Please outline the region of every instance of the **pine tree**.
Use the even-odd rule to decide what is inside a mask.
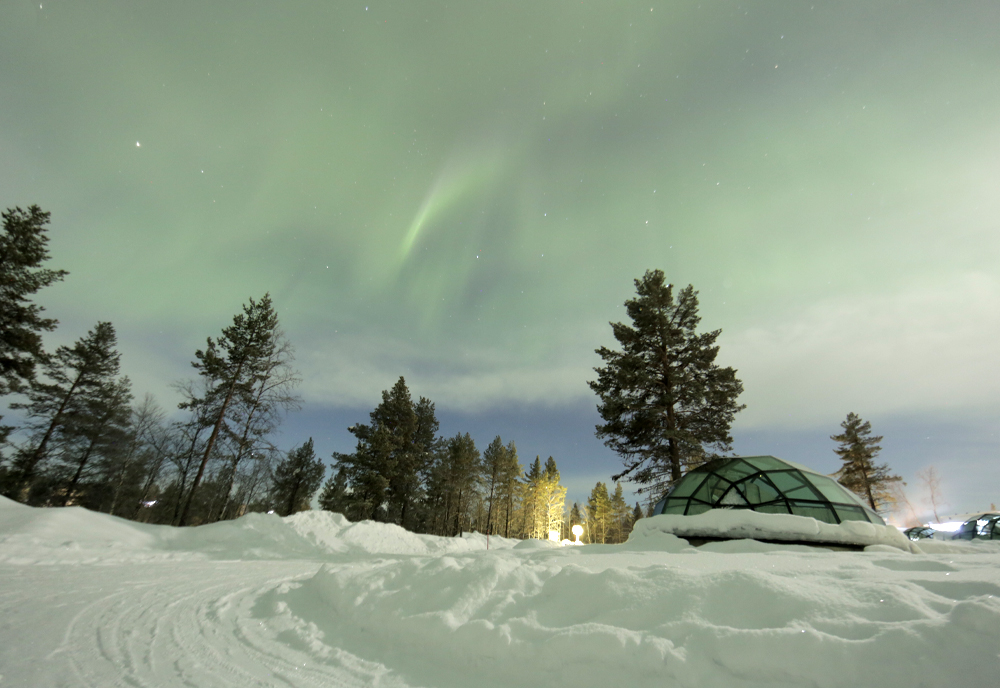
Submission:
[[[438,514],[436,531],[441,534],[458,536],[471,521],[466,512],[470,504],[476,500],[481,482],[481,457],[470,435],[458,433],[446,442],[432,471],[429,490],[430,497],[436,503]]]
[[[539,455],[524,473],[523,481],[520,485],[521,519],[521,533],[524,538],[538,538],[537,529],[539,505],[538,501],[540,484],[544,477],[544,473]]]
[[[357,424],[347,429],[358,439],[355,454],[337,454],[333,457],[342,468],[357,499],[367,504],[365,517],[374,519],[383,514],[386,520],[410,528],[416,523],[411,510],[422,499],[424,486],[437,448],[436,434],[439,426],[432,401],[422,397],[414,405],[404,379],[400,377],[392,389],[382,392],[382,402],[370,413],[371,425]]]
[[[339,468],[335,473],[325,484],[319,498],[319,505],[321,509],[346,515],[349,502],[347,488],[347,477],[343,469]]]
[[[550,456],[545,463],[544,479],[540,487],[539,502],[542,512],[542,517],[539,530],[541,537],[547,538],[552,531],[561,532],[562,528],[565,505],[566,488],[560,484],[560,475],[554,458]]]
[[[88,471],[98,462],[113,460],[126,443],[131,411],[131,382],[127,376],[116,380],[107,380],[86,399],[80,414],[74,417],[70,430],[63,439],[68,446],[60,458],[60,462],[70,469],[72,474],[65,488],[61,501],[62,507],[78,499],[77,490]],[[84,505],[91,507],[98,506],[92,501]]]
[[[631,527],[630,516],[631,512],[624,499],[622,487],[620,483],[616,483],[615,490],[610,499],[612,542],[617,543],[624,542],[628,535]]]
[[[218,341],[208,337],[205,350],[196,350],[196,361],[191,363],[203,378],[205,391],[203,396],[183,402],[179,407],[190,409],[212,429],[206,442],[198,469],[179,518],[178,525],[186,525],[193,500],[217,441],[221,435],[232,432],[226,425],[227,415],[234,404],[247,403],[252,397],[254,387],[279,345],[278,320],[268,293],[257,303],[252,298],[234,318],[231,326],[224,328]]]
[[[311,436],[308,441],[299,447],[292,449],[284,460],[278,463],[274,470],[273,489],[272,500],[278,513],[284,516],[288,516],[300,511],[309,509],[310,501],[322,482],[326,467],[322,460],[315,456],[313,441]]]
[[[246,460],[262,456],[269,444],[265,438],[276,430],[283,418],[282,412],[300,409],[300,399],[293,389],[301,382],[300,374],[292,368],[294,355],[292,347],[279,327],[274,334],[275,344],[268,356],[261,361],[257,375],[249,394],[233,407],[233,428],[225,426],[232,449],[231,463],[226,473],[228,479],[223,489],[223,500],[217,518],[222,519],[235,515],[234,503],[232,494],[234,485],[239,478],[241,464]]]
[[[60,346],[52,357],[43,362],[44,379],[34,379],[27,391],[28,402],[11,404],[11,408],[22,409],[27,412],[28,420],[27,427],[32,431],[30,443],[20,449],[15,457],[5,494],[26,502],[32,484],[37,477],[39,467],[50,458],[54,444],[71,443],[93,419],[92,412],[100,397],[114,385],[119,368],[120,355],[115,348],[117,339],[114,328],[110,322],[99,322],[94,329],[70,347]]]
[[[638,297],[624,302],[633,326],[611,322],[614,336],[623,348],[619,352],[603,347],[596,350],[606,365],[595,369],[599,377],[589,385],[600,398],[598,409],[604,423],[597,426],[597,436],[605,439],[605,444],[623,457],[624,470],[612,479],[630,476],[632,480],[658,490],[680,479],[684,469],[710,458],[714,453],[731,451],[730,427],[736,413],[745,407],[735,402],[743,388],[732,367],[722,368],[715,363],[719,348],[715,343],[722,330],[699,334],[695,331],[699,323],[697,294],[691,285],[682,289],[674,300],[673,286],[665,283],[663,271],[647,271],[642,280],[635,280]]]
[[[612,517],[611,503],[606,486],[603,482],[598,482],[593,489],[587,503],[588,531],[590,544],[607,543]]]
[[[644,514],[639,502],[636,502],[635,506],[632,512],[631,522],[634,528],[634,524],[644,517]]]
[[[507,449],[503,443],[498,434],[482,454],[484,487],[487,503],[486,534],[494,534],[493,522],[494,502],[498,495],[504,467],[507,463],[506,458]]]
[[[40,268],[48,258],[46,227],[51,215],[41,210],[36,204],[25,210],[15,207],[2,213],[3,228],[0,234],[0,396],[23,390],[35,377],[36,365],[46,359],[42,344],[41,332],[54,330],[57,320],[42,317],[43,308],[31,302],[30,298],[41,289],[63,279],[67,271]],[[0,425],[0,445],[4,441],[12,428]]]
[[[417,509],[423,505],[426,497],[426,486],[435,458],[439,452],[442,441],[437,435],[439,428],[439,422],[436,417],[435,406],[432,401],[421,396],[414,406],[416,426],[406,453],[405,472],[405,479],[398,481],[399,490],[391,492],[399,505],[400,525],[413,529],[417,526],[418,522],[426,522],[427,513],[418,513]]]
[[[512,441],[507,444],[504,452],[498,480],[497,498],[503,509],[503,537],[511,537],[511,527],[517,503],[519,479],[522,474],[523,469],[519,461],[516,444]]]
[[[841,483],[867,501],[873,510],[878,510],[891,503],[891,483],[902,481],[901,477],[891,474],[887,464],[876,465],[874,460],[881,448],[882,436],[871,436],[871,424],[852,412],[841,424],[843,432],[830,438],[840,444],[834,451],[844,463],[835,476]]]

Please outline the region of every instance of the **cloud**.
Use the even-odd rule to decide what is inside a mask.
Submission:
[[[749,407],[739,416],[739,424],[745,427],[769,425],[787,426],[828,421],[854,411],[862,415],[975,409],[1000,402],[1000,367],[995,343],[1000,339],[1000,285],[995,277],[981,273],[968,273],[945,280],[921,284],[887,295],[842,297],[820,301],[793,316],[769,326],[748,328],[725,338],[721,348],[729,362],[737,367],[746,390],[743,400]]]
[[[372,406],[378,402],[382,390],[389,389],[402,374],[405,378],[412,395],[431,398],[438,408],[472,413],[519,404],[552,407],[574,404],[593,394],[585,382],[592,376],[591,363],[572,360],[520,360],[514,352],[484,348],[477,349],[443,345],[433,349],[417,347],[396,339],[354,336],[312,346],[298,357],[306,377],[302,389],[306,399],[341,407]]]
[[[722,334],[720,363],[736,367],[746,390],[741,399],[748,408],[737,417],[738,428],[830,425],[852,410],[863,416],[967,412],[1000,402],[1000,363],[996,355],[996,342],[1000,340],[1000,284],[995,277],[981,273],[968,273],[874,296],[841,296],[821,301],[770,323]],[[586,383],[598,362],[589,346],[583,347],[565,340],[529,355],[511,348],[494,348],[458,341],[429,347],[397,338],[355,335],[310,343],[300,349],[299,361],[306,380],[302,390],[308,400],[345,407],[370,406],[403,374],[413,394],[430,398],[441,408],[470,413],[519,405],[563,407],[594,399]],[[597,341],[587,327],[579,328],[591,337],[586,341]]]

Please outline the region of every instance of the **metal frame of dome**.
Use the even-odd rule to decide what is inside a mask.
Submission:
[[[717,508],[753,510],[759,512],[807,516],[826,523],[838,524],[844,521],[863,521],[885,526],[885,521],[856,495],[833,479],[800,465],[771,456],[717,458],[688,471],[654,507],[653,515],[666,514],[693,515]]]

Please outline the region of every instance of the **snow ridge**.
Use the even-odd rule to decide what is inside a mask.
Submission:
[[[607,685],[762,688],[776,686],[980,687],[993,684],[1000,673],[1000,543],[947,543],[924,552],[885,545],[891,538],[863,529],[876,543],[859,553],[741,539],[690,547],[668,516],[641,520],[628,544],[573,547],[514,546],[517,542],[473,535],[446,539],[410,533],[392,525],[371,522],[351,523],[338,514],[306,512],[287,518],[254,514],[229,522],[183,529],[134,523],[80,509],[33,509],[0,500],[0,685],[240,686],[375,686],[440,688],[532,686],[603,687]],[[756,521],[725,525],[705,518],[730,534],[746,534]],[[802,539],[804,524],[785,520],[789,532]]]

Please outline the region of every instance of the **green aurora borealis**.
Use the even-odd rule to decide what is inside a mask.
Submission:
[[[849,410],[863,415],[885,439],[883,457],[907,478],[932,462],[947,475],[948,502],[957,511],[1000,502],[1000,346],[1000,4],[915,2],[828,3],[726,2],[92,2],[0,0],[0,206],[38,204],[52,213],[52,266],[71,271],[67,280],[37,298],[62,323],[48,344],[74,341],[99,319],[113,321],[136,393],[153,392],[166,407],[175,403],[169,383],[190,375],[192,353],[248,300],[269,290],[299,358],[307,418],[337,417],[336,430],[294,426],[348,451],[340,416],[361,419],[400,374],[440,410],[481,424],[487,444],[492,413],[578,415],[586,432],[595,401],[586,383],[636,278],[651,267],[699,290],[704,328],[722,328],[720,362],[738,368],[747,406],[734,427],[738,451],[775,454],[834,470],[831,435]],[[574,497],[617,468],[617,460],[590,437],[583,456],[556,455]],[[520,444],[523,456],[552,452]]]

